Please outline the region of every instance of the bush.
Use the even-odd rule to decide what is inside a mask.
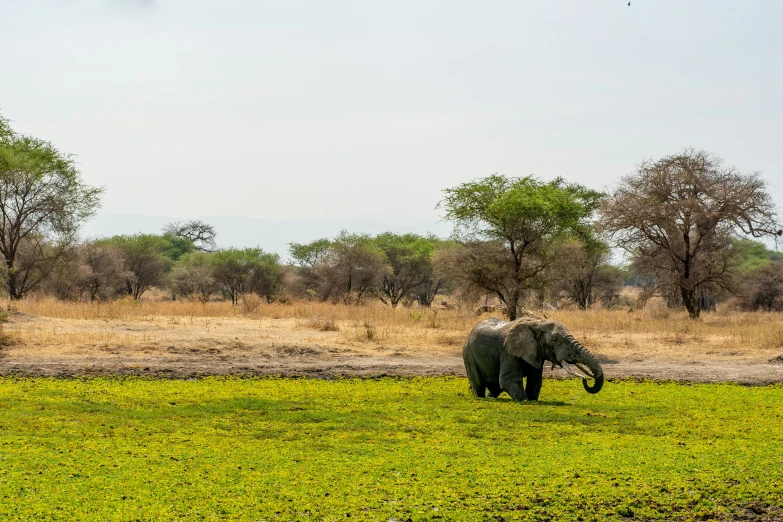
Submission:
[[[203,303],[208,302],[213,294],[219,290],[219,285],[212,275],[213,268],[209,254],[201,252],[192,252],[182,256],[172,271],[169,277],[169,286],[172,292],[193,301],[197,300]]]
[[[248,293],[241,296],[242,307],[247,314],[255,313],[260,307],[263,302],[261,297],[254,293]]]
[[[743,309],[750,310],[778,311],[783,310],[783,261],[773,261],[749,274],[741,285],[740,294],[740,303]]]
[[[246,249],[226,249],[212,255],[212,274],[215,280],[221,284],[225,293],[230,297],[233,304],[238,304],[240,298],[246,294],[256,294],[270,300],[279,288],[282,271],[279,262],[279,255],[268,253],[258,248],[248,248]]]

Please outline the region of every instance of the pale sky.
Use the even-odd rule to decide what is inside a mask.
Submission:
[[[619,0],[436,2],[395,0],[384,2],[132,0],[0,0],[0,111],[16,130],[49,140],[66,152],[76,154],[85,181],[106,187],[102,213],[169,217],[234,216],[283,221],[378,221],[402,226],[438,220],[441,189],[497,172],[512,176],[534,174],[546,180],[558,176],[602,190],[645,158],[658,158],[689,146],[714,152],[744,171],[762,170],[779,205],[783,198],[783,1],[651,0]]]

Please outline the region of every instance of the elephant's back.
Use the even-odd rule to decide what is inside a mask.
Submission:
[[[490,318],[476,325],[469,334],[466,342],[464,352],[471,352],[475,354],[494,355],[499,356],[504,349],[503,343],[504,337],[504,326],[509,323],[496,318]]]

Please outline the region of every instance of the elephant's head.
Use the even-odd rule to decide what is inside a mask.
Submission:
[[[564,325],[556,321],[531,318],[523,318],[508,324],[503,343],[506,350],[510,354],[521,358],[536,368],[541,368],[545,361],[549,361],[554,365],[559,365],[569,372],[582,378],[583,386],[588,393],[597,393],[602,388],[604,381],[603,371],[597,359],[568,332]],[[588,384],[588,377],[595,380],[593,387]]]

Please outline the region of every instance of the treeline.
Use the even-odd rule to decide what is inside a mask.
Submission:
[[[516,318],[526,307],[559,306],[567,302],[584,310],[600,302],[607,306],[633,306],[619,291],[625,283],[639,287],[638,306],[652,295],[662,296],[671,307],[684,307],[693,318],[733,295],[745,309],[783,309],[783,258],[750,238],[783,235],[774,204],[759,173],[743,173],[710,153],[689,149],[643,164],[604,193],[561,179],[546,182],[533,177],[511,178],[497,174],[445,189],[438,207],[455,228],[449,239],[413,234],[386,233],[375,236],[346,232],[304,244],[292,243],[286,260],[257,248],[217,248],[215,229],[203,222],[172,223],[159,234],[119,236],[78,243],[79,226],[98,209],[102,189],[84,184],[72,158],[41,139],[17,134],[0,116],[0,252],[5,262],[1,277],[11,300],[39,292],[73,300],[140,299],[152,286],[166,290],[176,299],[208,300],[220,298],[236,303],[249,295],[271,300],[306,299],[350,303],[378,300],[391,306],[412,305],[430,307],[440,294],[469,305],[491,298],[508,318]],[[624,253],[622,267],[611,264],[618,252]]]
[[[258,248],[216,249],[214,229],[206,223],[191,221],[190,226],[210,231],[209,248],[181,233],[181,224],[170,225],[161,235],[141,234],[100,239],[73,245],[31,291],[65,300],[84,301],[103,301],[120,298],[140,299],[149,288],[165,289],[173,299],[196,301],[227,300],[236,304],[249,295],[258,296],[270,302],[300,299],[358,304],[376,300],[391,306],[432,306],[438,296],[449,296],[451,302],[470,308],[479,308],[493,295],[465,276],[465,246],[453,241],[423,235],[386,233],[375,236],[342,232],[335,237],[290,245],[290,259],[284,262],[277,255]],[[535,282],[522,298],[523,305],[534,308],[572,306],[585,310],[599,302],[607,308],[630,308],[638,301],[620,294],[624,285],[640,286],[643,299],[652,295],[644,281],[629,268],[612,265],[608,246],[604,243],[586,244],[572,239],[561,244],[552,263],[535,277]],[[735,239],[731,248],[740,253],[735,278],[736,292],[725,292],[713,297],[718,301],[738,295],[738,304],[745,309],[777,310],[783,302],[783,254],[768,249],[760,242]],[[680,302],[663,293],[671,307],[682,306]]]
[[[289,257],[284,263],[277,254],[268,253],[259,248],[218,249],[215,245],[216,234],[209,224],[192,220],[185,229],[180,223],[169,225],[160,235],[144,234],[106,238],[74,244],[53,263],[52,270],[28,291],[74,301],[100,301],[126,297],[139,300],[152,287],[168,291],[172,298],[206,302],[217,299],[229,300],[235,304],[250,293],[270,301],[300,299],[358,304],[376,300],[391,306],[400,305],[430,307],[438,296],[450,295],[466,306],[472,306],[490,295],[478,286],[460,280],[461,271],[454,267],[462,247],[459,243],[429,235],[385,233],[374,236],[342,232],[333,238],[323,238],[305,244],[291,243]],[[575,242],[562,245],[558,259],[538,279],[537,292],[529,297],[548,303],[572,302],[582,309],[600,301],[610,302],[618,297],[625,272],[608,263],[608,249],[605,245],[593,252]],[[207,247],[182,231],[195,228],[209,231]]]
[[[40,284],[39,292],[63,299],[85,301],[106,300],[127,297],[137,300],[153,287],[168,290],[173,297],[207,302],[219,296],[237,303],[242,295],[253,294],[272,299],[278,294],[283,271],[277,255],[255,248],[208,251],[201,249],[190,239],[168,233],[160,235],[144,234],[112,237],[75,245],[66,255],[61,256],[54,269]]]

